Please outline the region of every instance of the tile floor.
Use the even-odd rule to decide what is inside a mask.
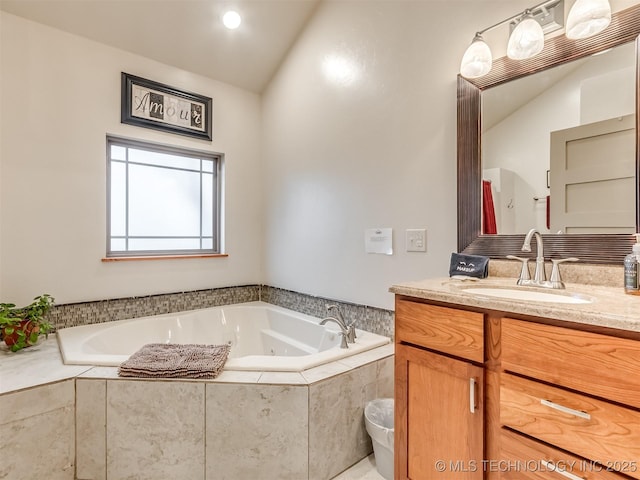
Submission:
[[[374,455],[372,454],[359,462],[333,479],[334,480],[385,480],[377,471]]]

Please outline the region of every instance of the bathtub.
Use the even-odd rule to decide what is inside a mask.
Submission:
[[[57,331],[57,337],[64,364],[106,366],[117,366],[144,345],[150,343],[168,343],[231,344],[230,354],[224,370],[277,371],[298,372],[387,344],[390,338],[357,329],[357,340],[346,349],[340,348],[341,338],[336,324],[319,325],[320,319],[263,302],[251,302],[218,307],[66,328]]]

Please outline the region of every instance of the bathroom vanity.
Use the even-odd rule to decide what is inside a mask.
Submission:
[[[625,295],[620,288],[568,285],[558,300],[533,301],[474,293],[474,287],[486,287],[493,291],[512,292],[515,279],[491,278],[473,283],[438,279],[395,285],[390,290],[396,294],[395,421],[395,478],[418,480],[443,479],[596,479],[640,478],[640,298]]]

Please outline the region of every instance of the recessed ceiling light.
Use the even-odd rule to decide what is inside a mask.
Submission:
[[[224,14],[223,19],[223,24],[229,29],[234,29],[238,28],[242,20],[240,15],[235,11],[229,11]]]

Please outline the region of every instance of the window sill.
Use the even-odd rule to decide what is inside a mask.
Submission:
[[[227,254],[194,254],[192,255],[174,255],[142,256],[113,257],[106,257],[101,259],[102,262],[136,261],[157,260],[167,260],[190,259],[217,258],[221,258],[230,256]]]

